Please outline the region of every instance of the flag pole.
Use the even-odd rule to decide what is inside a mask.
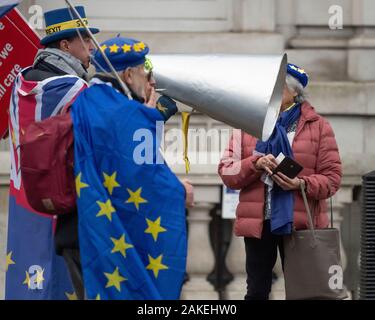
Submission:
[[[94,36],[91,31],[86,25],[82,18],[76,9],[69,0],[65,0],[65,1],[78,18],[88,34],[93,41],[96,48],[99,50],[105,61],[111,70],[112,73],[119,83],[122,88],[129,99],[129,100],[133,100],[131,93],[129,89],[125,83],[122,80],[118,74],[109,60],[107,56],[100,46],[100,45]]]

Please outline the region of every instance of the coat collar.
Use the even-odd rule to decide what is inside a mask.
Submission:
[[[319,116],[315,110],[308,101],[304,101],[301,107],[301,119],[304,119],[306,123],[306,121],[314,121],[318,120]]]
[[[319,118],[319,116],[315,110],[308,101],[304,101],[301,107],[301,115],[296,132],[296,136],[298,135],[304,126],[306,122],[308,122],[317,121]]]

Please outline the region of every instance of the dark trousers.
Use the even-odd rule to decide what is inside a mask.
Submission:
[[[270,228],[270,221],[265,219],[263,227],[262,235],[261,239],[251,238],[244,238],[245,243],[246,257],[247,287],[247,293],[244,300],[268,300],[272,284],[272,271],[276,262],[277,256],[277,249],[279,248],[281,259],[283,264],[284,255],[283,248],[282,236],[278,236],[271,233]]]
[[[68,269],[74,289],[77,296],[78,300],[83,300],[85,299],[85,295],[83,277],[80,259],[80,255],[79,250],[75,249],[63,249],[62,254]]]

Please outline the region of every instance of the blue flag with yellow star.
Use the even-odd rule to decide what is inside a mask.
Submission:
[[[73,104],[72,111],[75,145],[75,169],[79,222],[79,233],[80,251],[86,294],[89,299],[179,299],[186,268],[187,245],[185,211],[185,192],[182,184],[163,161],[160,161],[159,146],[158,122],[165,122],[159,110],[149,108],[135,101],[131,101],[121,93],[106,84],[96,84],[83,92]]]

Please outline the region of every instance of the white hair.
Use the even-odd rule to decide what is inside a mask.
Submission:
[[[307,96],[306,92],[305,92],[304,88],[300,82],[295,78],[289,74],[287,74],[286,77],[286,82],[288,89],[292,92],[298,93],[297,94],[297,96],[295,98],[295,102],[299,103],[303,103],[306,100]]]

